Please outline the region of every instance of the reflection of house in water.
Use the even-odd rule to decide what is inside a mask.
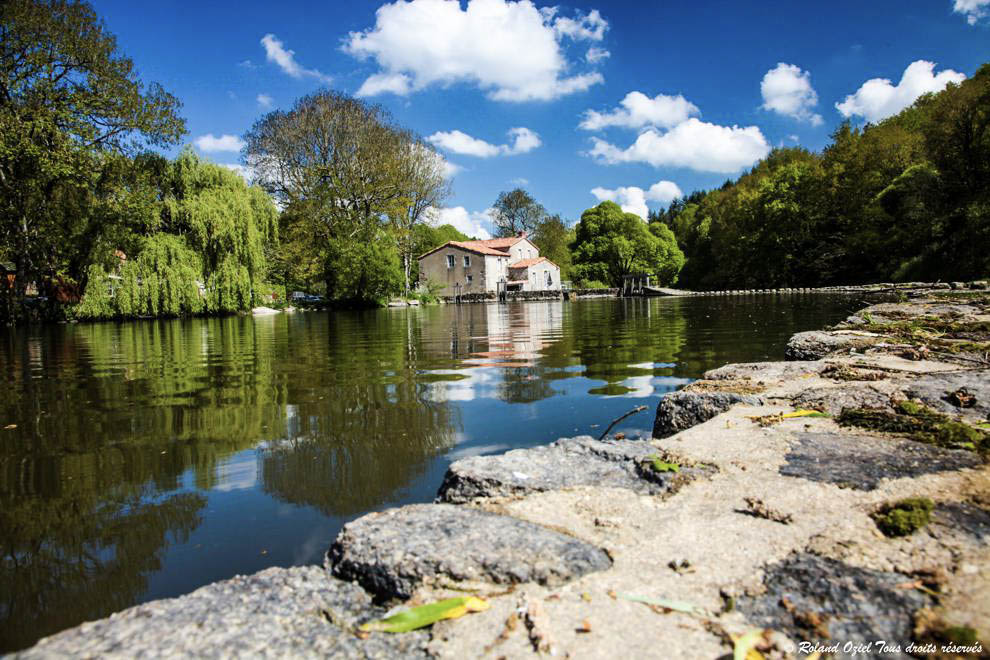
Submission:
[[[497,398],[509,401],[543,399],[553,394],[543,377],[546,367],[543,359],[546,348],[561,339],[566,306],[560,300],[504,305],[493,304],[450,307],[446,309],[450,314],[446,342],[431,336],[426,344],[434,351],[442,348],[453,361],[448,369],[432,369],[428,377],[437,379],[431,384],[433,399],[439,401],[465,401],[481,398]]]

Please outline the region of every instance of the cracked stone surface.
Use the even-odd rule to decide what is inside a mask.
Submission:
[[[462,503],[477,497],[516,496],[529,493],[587,485],[624,488],[643,494],[660,494],[669,491],[692,470],[687,468],[680,473],[655,473],[647,480],[637,468],[637,462],[657,453],[658,449],[647,441],[618,440],[600,442],[588,436],[560,439],[549,445],[528,449],[513,450],[500,455],[471,457],[454,462],[448,469],[437,496],[437,502]]]
[[[868,408],[877,409],[889,407],[891,399],[900,393],[893,383],[884,381],[875,383],[845,382],[841,384],[812,387],[800,392],[793,400],[794,407],[821,410],[833,416],[838,416],[845,408]]]
[[[407,506],[366,515],[344,526],[328,553],[328,560],[336,577],[357,582],[381,601],[392,598],[409,599],[420,584],[444,578],[456,581],[479,581],[500,584],[535,583],[554,586],[594,571],[608,570],[612,562],[603,550],[578,539],[517,518],[446,504],[424,504]]]
[[[765,399],[754,395],[746,395],[728,392],[688,392],[680,391],[665,395],[658,405],[653,430],[653,438],[665,438],[704,422],[727,410],[734,404],[763,405]]]
[[[974,452],[944,449],[909,440],[884,438],[846,433],[815,432],[798,434],[794,445],[785,457],[786,463],[778,469],[782,475],[838,484],[847,487],[862,490],[874,490],[883,479],[894,479],[981,466],[982,461]]]
[[[935,410],[954,416],[961,416],[980,421],[990,418],[990,380],[986,376],[986,372],[965,371],[964,372],[930,375],[917,378],[903,388],[909,398],[919,400]],[[957,406],[950,394],[964,388],[972,398],[966,407]]]
[[[346,628],[383,615],[385,610],[372,605],[370,596],[357,586],[331,577],[321,567],[310,567],[270,568],[250,576],[241,576],[215,583],[178,598],[158,600],[133,607],[100,621],[87,623],[43,639],[34,646],[11,657],[21,659],[69,657],[82,658],[185,657],[222,658],[286,657],[309,658],[425,658],[429,635],[423,631],[397,635],[374,634],[362,640]]]
[[[852,350],[860,350],[876,342],[881,338],[849,333],[842,333],[826,331],[809,331],[795,334],[789,341],[785,350],[785,358],[789,360],[812,361],[821,359],[840,352],[848,352]]]
[[[739,599],[738,608],[755,624],[784,632],[793,640],[815,641],[825,645],[841,639],[840,649],[846,642],[861,644],[880,639],[902,644],[911,639],[913,624],[911,613],[932,603],[932,598],[917,590],[897,587],[913,579],[901,573],[870,570],[852,566],[837,560],[799,553],[767,568],[764,583],[767,592],[759,596]]]

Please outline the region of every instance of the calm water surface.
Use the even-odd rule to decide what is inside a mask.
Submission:
[[[391,309],[360,313],[303,313],[271,316],[50,326],[0,334],[0,652],[18,649],[56,631],[151,599],[181,595],[209,582],[268,567],[318,563],[342,524],[371,510],[432,499],[449,463],[458,458],[547,443],[557,437],[596,432],[638,403],[651,407],[614,430],[648,435],[658,397],[727,362],[779,359],[791,333],[834,323],[862,304],[858,298],[793,295],[780,297],[599,300]]]

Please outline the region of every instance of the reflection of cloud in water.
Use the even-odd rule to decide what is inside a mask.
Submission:
[[[219,465],[217,471],[217,483],[213,489],[225,492],[255,488],[258,481],[258,469],[257,458],[254,451],[240,453]]]
[[[447,375],[463,375],[461,379],[449,381],[442,381],[431,383],[428,391],[430,400],[438,403],[446,401],[469,401],[486,398],[496,398],[499,377],[497,369],[490,367],[481,367],[472,369],[458,370],[439,370],[431,371],[430,374]]]
[[[488,454],[503,453],[512,447],[507,444],[490,444],[488,445],[469,446],[450,452],[447,456],[452,460],[458,460],[464,458]]]
[[[614,384],[605,386],[615,388],[623,388],[622,393],[610,394],[598,394],[604,398],[622,397],[627,398],[642,398],[649,397],[659,390],[660,395],[692,382],[691,378],[681,378],[669,376],[660,377],[648,376],[633,376]],[[639,367],[642,365],[628,365],[632,367]],[[653,363],[644,363],[651,366]]]

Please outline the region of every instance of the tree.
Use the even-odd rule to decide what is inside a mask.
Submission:
[[[500,192],[493,206],[493,220],[496,230],[496,235],[502,237],[511,237],[522,231],[532,233],[547,214],[545,209],[530,195],[520,187],[508,192]]]
[[[613,202],[606,201],[584,212],[577,226],[573,253],[574,263],[574,278],[584,282],[602,282],[614,287],[621,286],[624,274],[647,273],[657,275],[659,284],[672,284],[684,262],[684,258],[674,239],[672,232],[661,223],[654,223],[655,229],[651,228],[637,215],[624,212]]]
[[[193,314],[205,311],[217,313],[251,309],[268,274],[266,247],[278,243],[277,211],[269,197],[257,186],[248,187],[240,176],[226,168],[202,161],[189,147],[172,163],[160,157],[146,157],[131,167],[145,169],[154,202],[142,209],[131,233],[117,232],[99,243],[112,264],[94,260],[79,313],[87,317],[170,316]],[[112,274],[121,278],[110,297],[108,275]],[[122,265],[112,252],[121,247],[128,258]]]
[[[410,289],[410,280],[413,261],[415,257],[415,238],[414,228],[424,223],[426,213],[429,209],[439,207],[442,202],[450,193],[450,187],[444,176],[444,162],[430,145],[409,135],[400,155],[398,175],[403,182],[404,193],[401,204],[397,205],[390,218],[393,233],[402,263],[404,292],[408,296]]]
[[[272,111],[258,121],[247,134],[246,162],[254,168],[257,181],[278,200],[295,225],[288,235],[290,241],[298,237],[310,243],[297,251],[318,256],[329,297],[342,300],[355,300],[350,284],[338,292],[333,287],[354,281],[350,272],[337,275],[331,269],[339,267],[352,270],[335,255],[362,252],[362,246],[345,246],[345,242],[366,243],[386,238],[399,248],[406,265],[402,272],[408,276],[412,255],[412,228],[423,221],[425,210],[443,199],[447,191],[440,160],[430,146],[395,125],[390,115],[381,106],[371,105],[334,91],[323,91],[299,99],[290,111]],[[379,299],[383,291],[377,291],[360,299]],[[381,232],[387,226],[393,231],[390,238]],[[402,289],[401,278],[391,293]],[[389,276],[381,281],[393,282]]]
[[[569,246],[575,238],[574,228],[569,228],[559,214],[547,216],[537,224],[531,237],[532,242],[539,248],[541,256],[548,258],[560,267],[561,271],[560,277],[563,281],[569,279],[572,258]]]
[[[20,309],[28,283],[35,280],[43,287],[56,280],[81,277],[78,267],[70,268],[78,237],[89,234],[93,217],[88,213],[99,173],[114,154],[133,153],[145,145],[162,146],[176,144],[185,132],[185,123],[178,115],[180,103],[156,84],[145,87],[137,78],[132,61],[117,52],[116,38],[108,32],[88,3],[72,0],[8,0],[0,4],[0,199],[0,241],[16,268],[16,289],[11,309]]]

